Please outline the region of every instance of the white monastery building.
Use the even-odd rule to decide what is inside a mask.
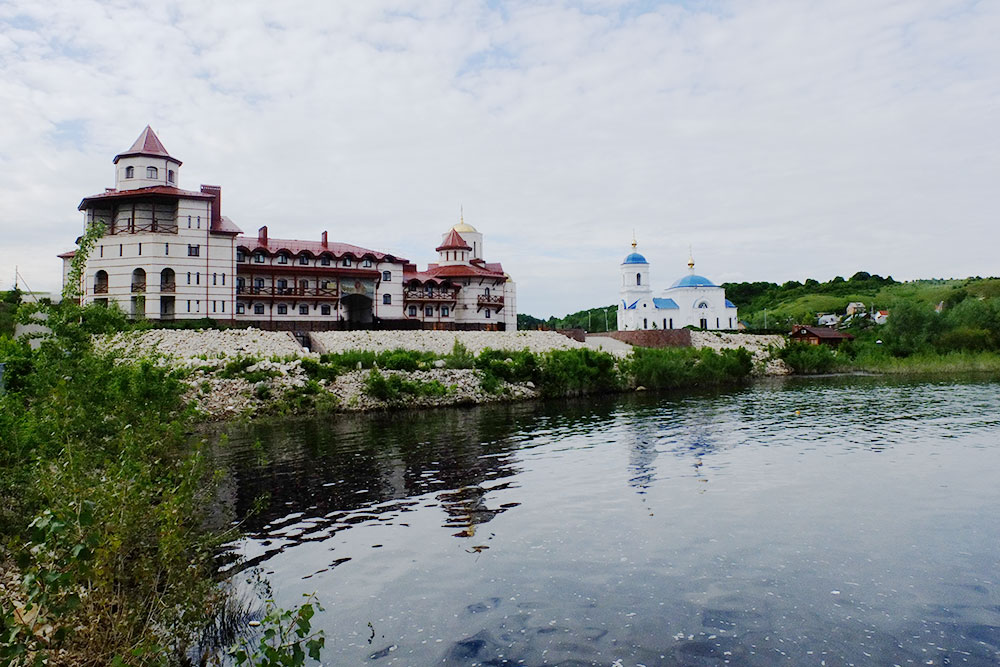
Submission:
[[[726,298],[724,288],[715,285],[705,277],[695,274],[693,257],[688,261],[688,274],[678,279],[658,297],[654,297],[649,277],[649,264],[643,255],[636,251],[637,243],[633,240],[632,246],[633,250],[620,265],[621,278],[620,297],[617,314],[617,327],[619,331],[662,329],[678,329],[690,326],[708,330],[732,330],[738,328],[737,307]]]
[[[181,161],[171,156],[148,125],[129,149],[115,157],[115,187],[83,199],[78,208],[85,213],[85,227],[101,223],[105,230],[86,262],[79,287],[83,304],[116,302],[132,316],[158,320],[211,319],[241,323],[265,329],[312,330],[360,328],[490,330],[516,330],[516,285],[498,264],[484,261],[483,235],[463,219],[442,235],[437,261],[420,272],[414,263],[391,253],[330,241],[325,230],[317,242],[269,238],[267,225],[260,228],[256,236],[247,236],[228,218],[222,215],[220,186],[202,185],[197,192],[179,188]],[[62,254],[65,283],[75,251]]]

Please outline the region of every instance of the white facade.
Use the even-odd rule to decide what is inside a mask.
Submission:
[[[516,329],[516,287],[499,265],[482,260],[483,235],[462,220],[444,235],[438,263],[421,272],[405,258],[344,243],[328,242],[326,231],[319,242],[269,239],[266,225],[255,238],[241,235],[241,230],[221,214],[221,187],[203,185],[198,192],[179,189],[180,161],[170,156],[148,126],[129,150],[115,157],[115,187],[83,200],[79,208],[85,213],[85,226],[102,223],[105,231],[88,258],[80,287],[83,303],[116,301],[131,316],[165,320],[209,318],[242,321],[269,328],[337,328],[357,326]],[[63,253],[65,282],[73,253]],[[459,233],[459,229],[473,241],[469,244]]]
[[[617,327],[619,331],[666,329],[679,329],[689,326],[710,330],[734,330],[738,328],[737,308],[725,298],[725,290],[703,277],[695,274],[693,258],[688,264],[689,272],[666,289],[658,297],[654,296],[649,277],[649,262],[635,250],[637,245],[633,240],[633,252],[624,259],[620,266],[621,282],[617,318]]]

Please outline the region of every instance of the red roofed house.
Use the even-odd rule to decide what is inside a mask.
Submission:
[[[828,346],[837,347],[842,341],[854,339],[853,335],[844,333],[833,328],[802,325],[794,325],[793,330],[789,335],[789,340],[792,341],[815,345],[823,344]]]
[[[515,287],[499,265],[482,260],[483,236],[462,220],[444,235],[437,262],[421,272],[405,258],[344,243],[329,242],[326,231],[318,242],[269,238],[266,225],[254,237],[242,236],[242,231],[221,214],[221,187],[202,185],[197,192],[178,188],[180,161],[171,156],[148,125],[129,149],[115,157],[115,187],[81,200],[87,226],[100,222],[106,230],[88,259],[81,286],[84,303],[115,301],[134,317],[165,320],[209,318],[239,322],[267,329],[312,330],[369,327],[391,328],[516,329]],[[74,250],[60,255],[64,262],[64,282]]]

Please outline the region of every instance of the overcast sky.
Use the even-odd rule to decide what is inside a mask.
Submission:
[[[150,123],[171,154],[183,161],[180,187],[221,184],[224,212],[249,235],[266,223],[272,237],[316,239],[327,229],[332,239],[393,252],[423,265],[437,258],[433,249],[464,207],[466,221],[484,233],[487,261],[500,261],[518,284],[518,311],[546,317],[617,302],[619,266],[635,233],[658,290],[684,273],[690,245],[700,273],[715,281],[828,279],[862,270],[903,279],[1000,274],[1000,2],[855,0],[486,2],[421,0],[417,2],[90,2],[86,0],[1,0],[0,10],[0,289],[11,286],[15,263],[32,290],[60,289],[60,253],[83,231],[79,200],[113,185],[113,159]]]

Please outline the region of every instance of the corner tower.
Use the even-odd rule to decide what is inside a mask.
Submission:
[[[147,125],[129,149],[115,156],[113,161],[116,166],[115,177],[115,190],[124,191],[157,186],[179,187],[179,169],[182,162],[169,154],[150,126]]]

